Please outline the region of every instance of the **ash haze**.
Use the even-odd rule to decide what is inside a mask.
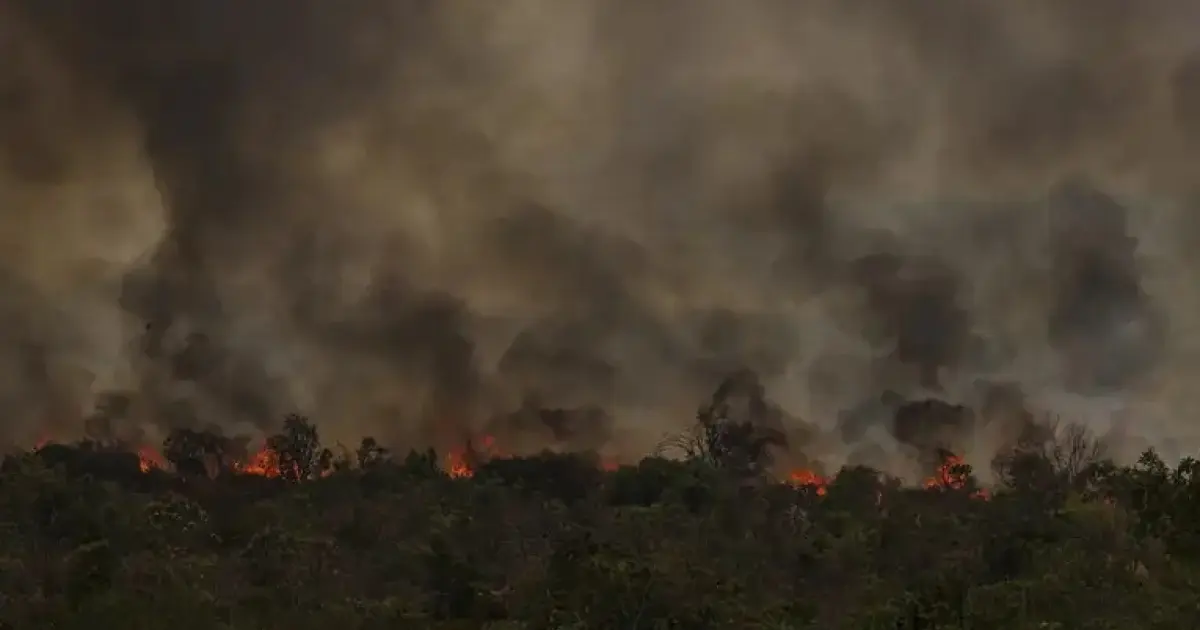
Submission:
[[[74,433],[105,391],[129,394],[121,425],[157,437],[169,426],[215,424],[231,430],[272,429],[289,410],[309,414],[331,440],[370,434],[397,445],[446,444],[533,396],[548,406],[600,406],[613,418],[603,448],[633,457],[692,421],[696,407],[729,370],[753,369],[788,416],[831,429],[846,412],[868,414],[883,390],[971,402],[983,380],[1018,384],[1039,409],[1149,443],[1200,446],[1192,412],[1200,397],[1200,215],[1195,214],[1200,166],[1200,3],[1175,0],[806,1],[558,0],[0,0],[0,407],[8,443]],[[824,437],[811,447],[837,461],[859,446]]]

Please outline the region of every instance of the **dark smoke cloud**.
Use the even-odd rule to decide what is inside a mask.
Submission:
[[[336,3],[315,0],[0,0],[0,284],[3,288],[0,401],[10,441],[71,430],[103,391],[129,393],[123,423],[151,432],[179,424],[269,429],[288,411],[308,412],[336,440],[371,433],[399,444],[459,440],[528,402],[575,412],[542,423],[550,442],[585,433],[612,450],[644,451],[666,431],[681,428],[726,374],[751,368],[790,417],[832,429],[843,412],[874,418],[895,412],[880,392],[982,406],[979,380],[1016,383],[1033,406],[1155,439],[1197,437],[1181,410],[1196,400],[1196,220],[1200,55],[1189,29],[1200,9],[1178,2],[1057,1],[725,3],[516,1],[502,4],[389,0]],[[836,460],[852,451],[837,432],[808,446]],[[891,448],[873,420],[845,435]]]

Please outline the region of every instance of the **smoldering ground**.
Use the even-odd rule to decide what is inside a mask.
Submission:
[[[831,428],[848,408],[868,415],[881,390],[972,401],[980,379],[1017,383],[1038,406],[1107,430],[1117,417],[1125,434],[1181,442],[1195,435],[1189,416],[1198,361],[1195,190],[1200,139],[1200,56],[1189,31],[1200,4],[1162,1],[826,2],[504,2],[234,0],[0,0],[0,186],[4,323],[0,401],[10,442],[76,429],[101,392],[125,392],[120,424],[153,433],[175,424],[269,427],[288,410],[309,413],[332,439],[369,433],[399,443],[456,441],[532,397],[551,407],[604,407],[606,449],[636,453],[688,422],[724,372],[755,370],[788,417]],[[850,450],[833,438],[812,448],[843,455]]]

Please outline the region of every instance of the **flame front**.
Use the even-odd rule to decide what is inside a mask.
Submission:
[[[278,454],[269,448],[265,446],[252,455],[244,462],[234,463],[231,468],[239,474],[254,475],[271,478],[280,477],[280,463]],[[157,450],[148,446],[142,446],[137,449],[140,470],[145,473],[155,470],[164,470],[168,468],[166,460]]]
[[[494,437],[489,435],[481,438],[478,448],[468,441],[467,446],[448,452],[444,464],[445,472],[452,478],[469,478],[474,476],[477,462],[505,456],[496,449]],[[933,475],[923,480],[922,487],[932,490],[942,489],[961,490],[968,487],[970,477],[963,468],[965,462],[961,456],[948,453]],[[244,461],[232,464],[231,469],[238,474],[255,475],[270,478],[280,477],[281,461],[278,453],[264,445]],[[785,481],[794,487],[811,488],[817,496],[826,496],[831,479],[806,468],[798,468],[789,472]],[[144,474],[156,470],[168,470],[170,466],[160,452],[149,446],[143,446],[136,449],[140,469]],[[611,472],[620,468],[619,462],[603,457],[597,464],[602,471]],[[987,490],[981,489],[971,494],[973,498],[988,500],[990,496]],[[39,439],[34,450],[39,450],[50,443],[50,439]],[[324,470],[322,476],[330,474],[333,470]]]

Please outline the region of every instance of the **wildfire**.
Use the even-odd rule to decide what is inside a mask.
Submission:
[[[464,448],[453,450],[447,453],[445,467],[447,474],[454,478],[468,478],[474,475],[473,463],[482,458],[496,457],[494,436],[488,435],[481,438],[478,448],[469,441]]]
[[[162,470],[165,466],[165,460],[158,452],[149,447],[140,447],[137,452],[141,472],[147,473],[153,470]]]
[[[233,463],[231,467],[236,473],[268,477],[278,477],[280,464],[278,455],[265,445],[244,461]],[[136,448],[135,453],[138,458],[140,472],[147,473],[156,470],[168,470],[172,468],[160,451],[151,446],[144,445]],[[37,452],[54,443],[52,439],[45,437],[40,437],[35,441],[32,451]]]
[[[467,478],[473,476],[474,472],[470,465],[467,464],[465,451],[460,452],[453,451],[447,454],[446,472],[452,477],[457,478]]]
[[[280,477],[280,464],[278,454],[265,445],[243,462],[237,462],[232,465],[232,469],[239,474],[254,475],[271,478]],[[154,447],[142,446],[137,449],[140,470],[144,473],[148,473],[153,470],[164,470],[169,467],[165,459]]]
[[[960,467],[964,465],[963,457],[951,454],[946,456],[934,475],[924,480],[922,487],[929,489],[965,489],[968,485],[968,477]],[[826,496],[830,478],[821,475],[810,469],[800,468],[789,472],[785,481],[794,487],[812,488],[818,496]],[[972,494],[973,498],[988,500],[989,496],[986,490],[981,489]]]
[[[797,487],[805,487],[814,488],[817,496],[824,496],[827,492],[828,479],[808,469],[795,469],[789,475],[788,482]]]
[[[454,478],[469,478],[473,476],[478,462],[505,456],[497,450],[495,437],[489,435],[482,438],[477,446],[469,442],[462,448],[450,451],[446,456],[444,467],[447,474]],[[953,454],[946,454],[934,474],[923,481],[922,487],[931,490],[943,489],[960,490],[968,488],[969,476],[963,468],[965,463],[963,457]],[[232,469],[239,474],[254,475],[271,478],[280,477],[280,455],[265,445],[243,461],[232,464]],[[787,473],[786,483],[799,488],[811,488],[817,496],[826,496],[831,479],[806,468],[798,468]],[[166,470],[171,467],[160,452],[149,446],[142,446],[136,450],[140,469],[144,474],[156,470]],[[598,465],[601,470],[611,472],[620,469],[620,462],[603,457]],[[991,497],[986,490],[980,489],[971,494],[973,498],[986,500]],[[34,450],[39,450],[51,442],[47,439],[39,439]],[[321,473],[325,476],[333,471],[328,470]]]
[[[926,489],[962,489],[966,487],[968,482],[968,475],[964,474],[962,468],[966,463],[960,455],[948,454],[944,458],[934,475],[924,480],[923,485]],[[983,499],[989,498],[988,491],[981,489],[973,493],[973,497]]]
[[[235,471],[242,474],[255,475],[272,478],[280,476],[280,467],[278,454],[269,448],[264,446],[254,454],[244,463],[234,465]]]

